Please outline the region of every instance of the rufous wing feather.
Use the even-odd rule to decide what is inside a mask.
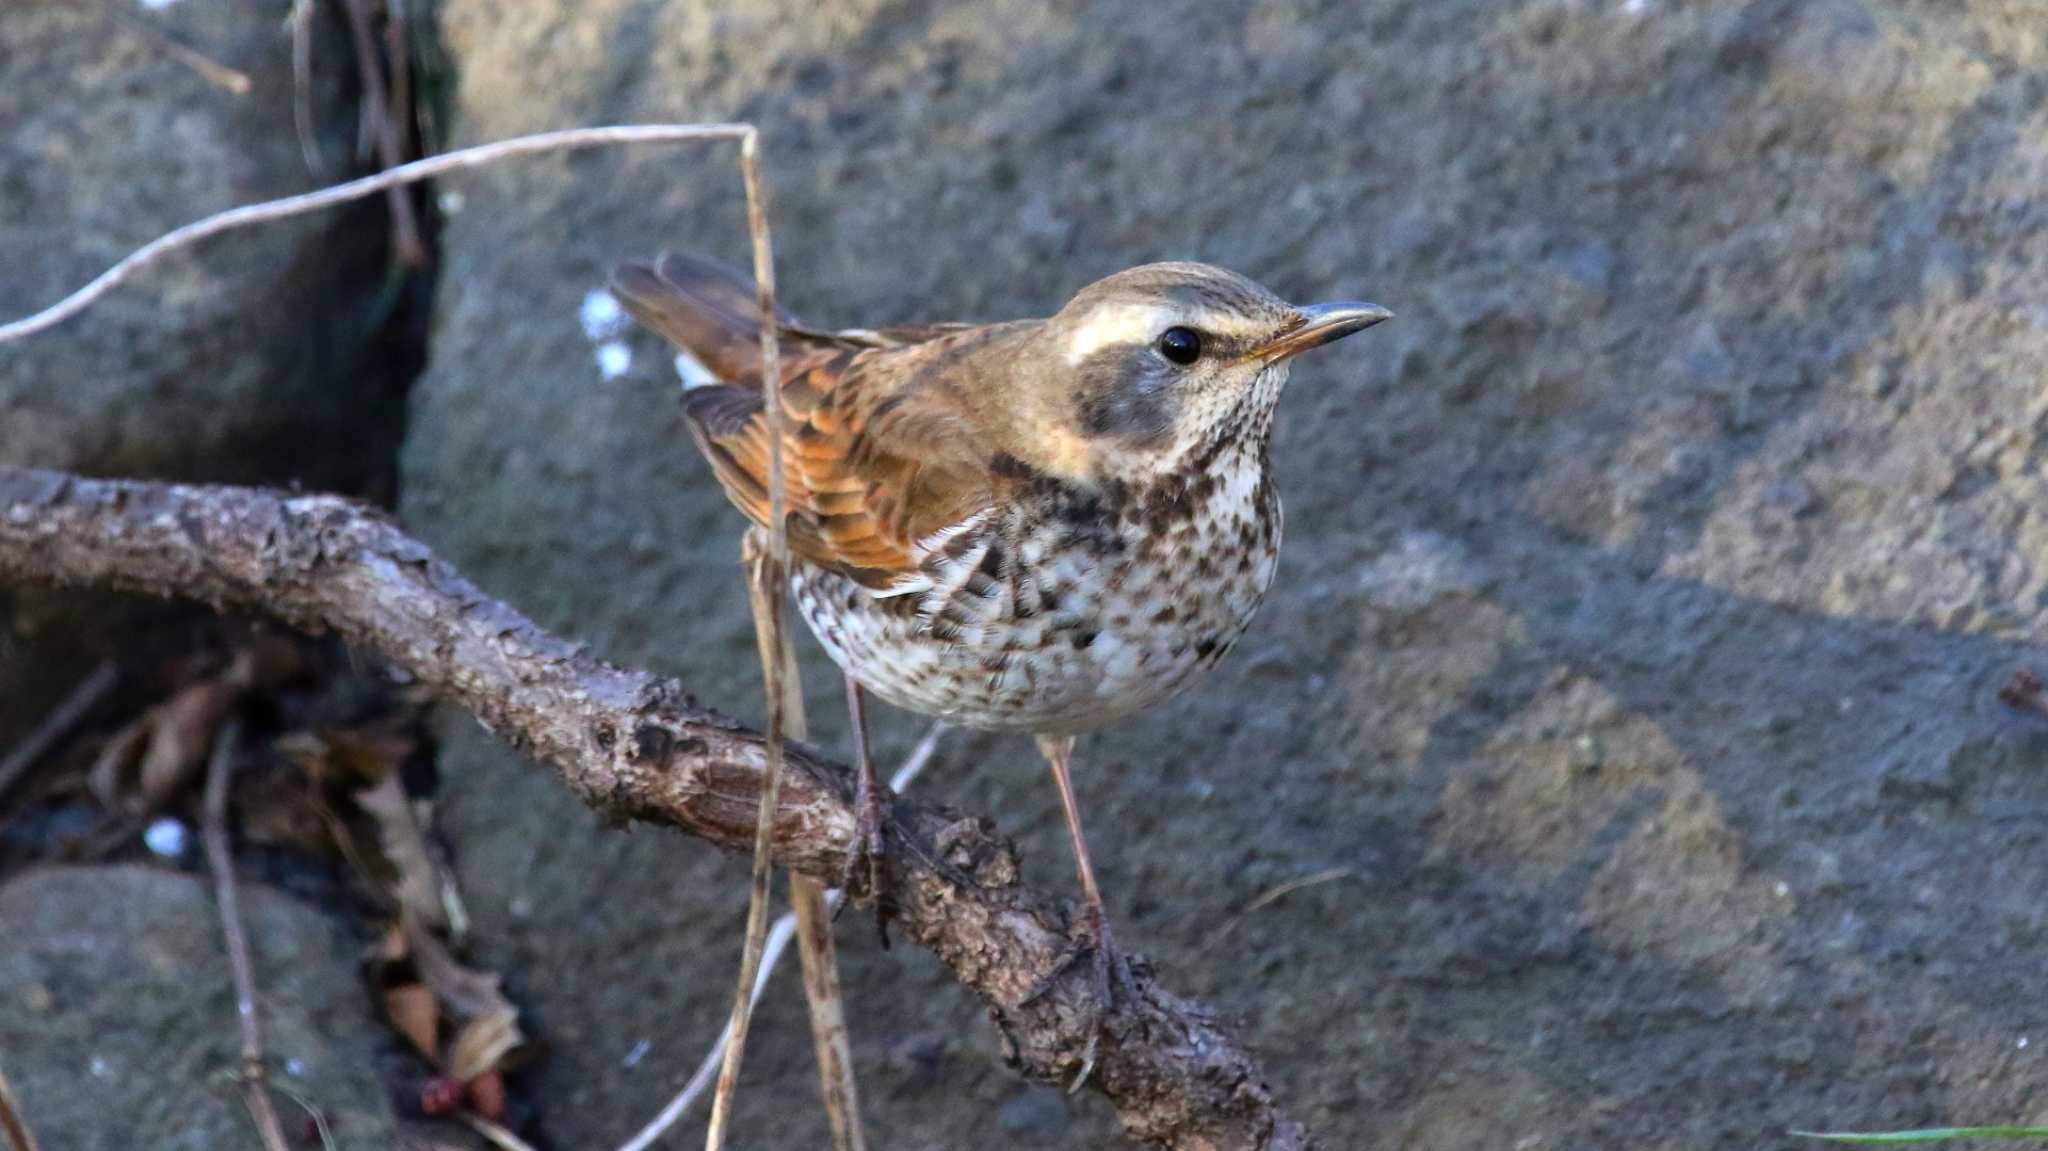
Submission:
[[[961,325],[841,332],[812,330],[781,313],[777,314],[784,436],[783,465],[789,543],[795,554],[881,592],[917,574],[919,542],[986,508],[993,498],[987,448],[979,443],[946,389],[919,385],[928,376],[906,368],[929,361],[927,344],[965,330]],[[630,315],[704,363],[720,383],[686,390],[683,404],[693,435],[731,501],[758,525],[769,521],[767,422],[760,391],[759,313],[750,281],[730,268],[699,257],[670,254],[653,266],[631,265],[613,275],[612,290]]]

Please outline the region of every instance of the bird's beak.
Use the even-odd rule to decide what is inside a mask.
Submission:
[[[1302,306],[1297,309],[1303,319],[1302,323],[1259,347],[1254,354],[1267,362],[1281,361],[1370,327],[1391,318],[1393,314],[1385,308],[1374,304],[1358,302],[1344,302]]]

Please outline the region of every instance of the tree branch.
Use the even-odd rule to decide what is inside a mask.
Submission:
[[[374,509],[335,496],[91,479],[31,469],[0,468],[0,582],[104,587],[267,614],[305,631],[333,633],[388,660],[463,708],[506,741],[556,770],[575,793],[608,820],[668,824],[733,852],[750,849],[767,752],[763,736],[698,705],[673,681],[604,663],[485,595]],[[1015,849],[986,820],[899,798],[891,814],[893,831],[918,849],[892,854],[901,928],[988,1003],[1015,1064],[1036,1080],[1061,1083],[1077,1071],[1092,1028],[1087,963],[1060,970],[1071,950],[1064,904],[1021,885]],[[1302,1129],[1280,1115],[1256,1065],[1214,1022],[1207,1008],[1160,988],[1141,959],[1133,962],[1139,1001],[1118,1003],[1089,1083],[1113,1102],[1128,1135],[1147,1143],[1190,1151],[1281,1151],[1310,1145]],[[775,860],[794,871],[836,882],[853,829],[850,772],[803,745],[791,744],[775,819]]]

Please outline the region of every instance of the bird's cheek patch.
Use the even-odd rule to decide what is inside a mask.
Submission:
[[[1112,439],[1132,448],[1162,448],[1172,438],[1174,403],[1170,382],[1160,373],[1133,368],[1129,347],[1101,350],[1076,365],[1077,380],[1074,397],[1082,433],[1092,438]]]

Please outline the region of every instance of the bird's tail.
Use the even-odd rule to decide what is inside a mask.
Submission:
[[[695,358],[722,383],[742,387],[759,387],[760,375],[759,311],[753,280],[737,270],[707,257],[668,251],[652,265],[629,264],[614,270],[610,291],[633,318]],[[778,308],[777,326],[793,326],[797,321]]]

